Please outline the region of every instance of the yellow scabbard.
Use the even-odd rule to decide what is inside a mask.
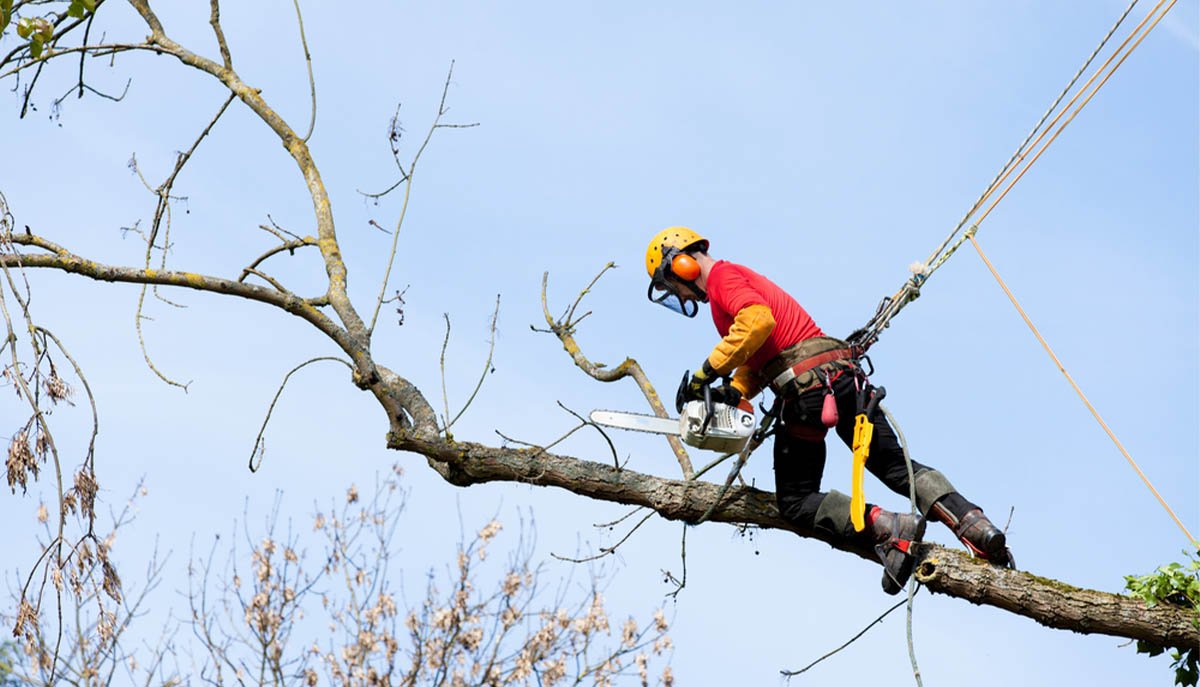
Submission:
[[[850,517],[856,532],[861,532],[865,527],[864,517],[865,505],[865,496],[863,492],[863,475],[865,464],[869,456],[869,448],[873,435],[873,424],[864,412],[856,415],[852,446],[853,453],[852,464],[852,490],[850,508]]]

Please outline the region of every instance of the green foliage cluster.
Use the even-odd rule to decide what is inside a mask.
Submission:
[[[29,54],[35,60],[41,57],[47,45],[54,39],[55,23],[46,17],[19,17],[16,22],[16,32],[19,37],[29,41]],[[95,10],[98,0],[70,0],[65,16],[72,18],[81,19]],[[0,37],[13,20],[13,0],[0,0]]]
[[[1188,563],[1175,562],[1159,567],[1155,572],[1141,576],[1130,575],[1125,577],[1127,591],[1145,600],[1150,607],[1160,603],[1167,603],[1193,609],[1197,612],[1192,622],[1200,627],[1200,552],[1192,550],[1185,553]],[[1200,673],[1200,648],[1192,647],[1185,652],[1173,650],[1170,654],[1173,660],[1172,666],[1175,670],[1175,684],[1185,687],[1196,687]],[[1153,657],[1164,653],[1165,648],[1140,640],[1137,644],[1137,651]]]

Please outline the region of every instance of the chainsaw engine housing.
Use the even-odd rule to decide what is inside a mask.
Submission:
[[[689,445],[697,448],[727,453],[741,451],[754,433],[755,425],[753,409],[745,400],[738,406],[732,406],[721,403],[713,403],[712,416],[709,420],[705,402],[700,399],[684,403],[679,420],[680,435],[683,441]]]

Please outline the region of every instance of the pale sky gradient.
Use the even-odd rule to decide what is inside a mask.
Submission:
[[[527,441],[551,441],[575,423],[556,406],[642,410],[633,384],[602,385],[585,377],[540,326],[539,280],[549,270],[552,308],[559,312],[610,259],[619,264],[590,294],[578,340],[594,361],[638,359],[665,395],[717,342],[706,312],[691,322],[646,302],[642,255],[649,236],[666,225],[685,224],[711,238],[713,256],[747,264],[790,290],[830,335],[847,335],[940,243],[1126,6],[1126,2],[969,3],[670,3],[446,3],[304,4],[320,104],[312,151],[330,190],[356,303],[367,313],[378,291],[388,238],[367,223],[394,226],[400,198],[365,203],[357,190],[380,190],[396,178],[385,135],[398,101],[410,156],[435,112],[449,63],[456,60],[448,122],[479,122],[477,129],[440,131],[421,161],[392,284],[406,291],[403,327],[387,311],[374,347],[379,361],[417,383],[438,408],[444,312],[453,322],[447,383],[454,413],[481,373],[495,294],[502,297],[494,372],[454,434],[460,438],[498,444],[494,429]],[[158,381],[143,363],[133,324],[137,291],[60,274],[34,274],[35,314],[71,346],[99,396],[101,431],[97,464],[107,501],[116,504],[145,476],[142,518],[116,550],[134,568],[154,545],[174,550],[174,575],[160,592],[155,611],[179,604],[189,541],[208,542],[247,510],[260,519],[282,489],[285,511],[304,523],[310,506],[401,461],[411,493],[399,560],[411,586],[452,556],[456,540],[497,514],[514,529],[521,513],[536,520],[538,554],[552,578],[572,571],[549,555],[592,550],[622,535],[592,528],[627,511],[563,492],[503,483],[454,489],[413,457],[384,449],[385,418],[338,366],[314,367],[296,378],[276,409],[263,470],[247,473],[246,458],[282,374],[307,358],[336,352],[301,321],[258,305],[189,292],[169,293],[188,310],[151,304],[146,341],[160,369],[192,384],[187,395]],[[1200,100],[1196,1],[1180,2],[981,227],[979,240],[1080,384],[1193,534],[1200,533],[1200,276]],[[1013,508],[1010,541],[1020,567],[1076,585],[1119,592],[1124,578],[1180,558],[1188,543],[1083,407],[968,246],[938,272],[872,351],[876,378],[914,451],[1003,524]],[[118,92],[133,77],[126,102],[69,99],[57,121],[49,103],[74,82],[67,62],[44,76],[36,114],[18,121],[19,98],[5,90],[0,184],[18,221],[82,254],[107,262],[138,264],[144,245],[118,228],[149,220],[154,200],[125,166],[133,153],[155,184],[224,100],[215,83],[163,57],[133,56],[88,72],[96,87]],[[781,531],[742,537],[730,526],[708,524],[687,533],[688,586],[673,606],[678,685],[769,685],[851,637],[894,601],[879,591],[879,567]],[[925,685],[1166,685],[1172,680],[1166,657],[1149,660],[1116,639],[1055,631],[999,610],[921,593],[914,614],[915,645]],[[235,104],[178,181],[172,266],[230,276],[272,243],[256,226],[270,217],[296,233],[311,233],[311,205],[292,162],[261,122]],[[222,14],[238,70],[299,130],[307,127],[309,93],[291,2],[225,2]],[[680,524],[653,519],[610,560],[609,608],[646,617],[668,591],[661,570],[680,572]],[[900,612],[794,684],[912,684],[902,616]],[[32,496],[0,498],[6,582],[35,555],[27,528],[39,502]],[[205,3],[172,3],[162,14],[168,31],[183,44],[216,56]],[[617,447],[633,469],[672,477],[675,464],[663,441],[619,434]],[[302,294],[313,292],[325,274],[313,254],[277,263],[274,274]],[[113,3],[105,30],[112,41],[144,36],[128,8]],[[850,453],[831,443],[824,485],[848,491]],[[560,449],[578,457],[607,460],[603,441],[582,432]],[[762,449],[744,471],[760,488],[773,488],[770,451]],[[0,438],[24,420],[10,394],[0,394]],[[867,497],[895,510],[907,504],[868,478]],[[60,435],[87,421],[80,409],[56,414]],[[81,433],[63,441],[76,457],[86,439]],[[1116,41],[1150,8],[1141,2]],[[953,544],[940,525],[928,537]]]

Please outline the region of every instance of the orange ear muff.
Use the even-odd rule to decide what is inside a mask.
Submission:
[[[693,281],[700,276],[701,270],[700,265],[692,256],[682,253],[673,258],[671,264],[671,270],[674,275],[686,281]]]

